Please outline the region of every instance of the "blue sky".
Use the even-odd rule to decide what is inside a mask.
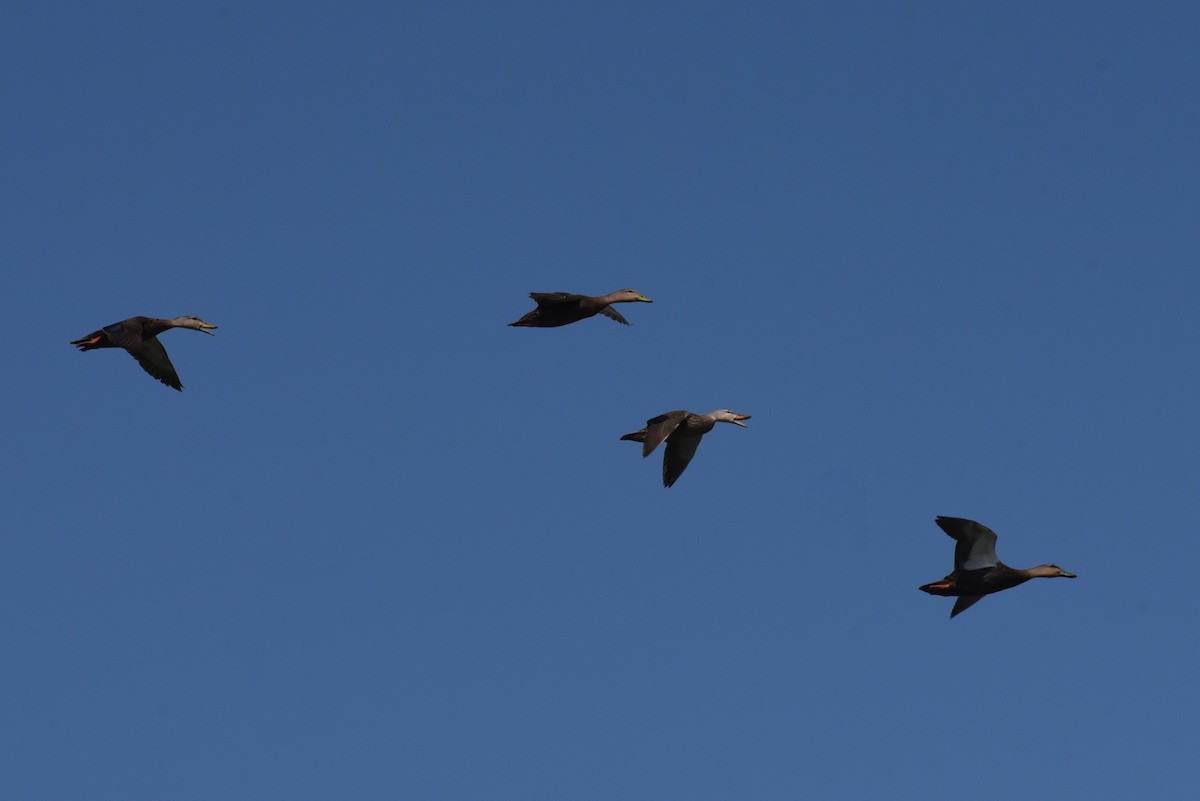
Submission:
[[[780,799],[1185,797],[1192,792],[1197,714],[1195,619],[1197,390],[1194,361],[1200,197],[1200,11],[1188,3],[620,3],[42,3],[10,4],[0,26],[5,116],[2,201],[3,313],[22,340],[7,359],[0,672],[0,772],[12,799]],[[976,518],[999,532],[999,556],[1014,567],[1057,562],[1079,579],[1031,582],[948,620],[951,602],[915,590],[950,570],[953,544],[932,522],[937,514]],[[77,353],[67,341],[130,315],[198,315],[220,326],[215,339],[177,330],[162,337],[187,389],[171,392],[118,351]],[[750,428],[718,427],[674,489],[660,487],[660,461],[617,439],[666,409],[750,413]],[[509,329],[536,291],[607,292],[629,285],[656,301],[624,308],[629,329],[600,317],[558,330]]]

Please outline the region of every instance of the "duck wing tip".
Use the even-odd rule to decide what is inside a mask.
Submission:
[[[600,310],[600,314],[601,314],[616,322],[626,326],[632,325],[618,312],[610,306],[606,306]]]
[[[985,596],[980,595],[974,596],[963,595],[957,597],[953,608],[950,613],[951,620],[956,616],[972,606]]]

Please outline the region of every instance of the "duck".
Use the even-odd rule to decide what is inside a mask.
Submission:
[[[626,326],[631,325],[611,304],[629,302],[654,302],[632,289],[624,289],[600,296],[590,296],[560,292],[543,293],[531,292],[530,297],[537,303],[537,307],[509,325],[513,327],[559,327],[600,314]]]
[[[1054,564],[1045,564],[1027,569],[1011,568],[998,560],[995,549],[997,535],[987,526],[972,520],[954,517],[938,516],[934,521],[948,535],[956,541],[954,563],[954,571],[941,580],[920,586],[920,590],[933,595],[957,598],[950,614],[951,619],[964,611],[987,595],[1015,587],[1033,578],[1077,578],[1076,574],[1069,572]]]
[[[120,347],[133,356],[147,373],[167,386],[181,392],[183,386],[175,369],[157,335],[173,328],[187,328],[211,335],[211,330],[219,327],[194,316],[184,316],[173,318],[160,318],[136,316],[104,327],[70,343],[83,352],[95,349]]]
[[[661,442],[667,441],[663,463],[663,486],[668,488],[673,486],[690,463],[703,436],[714,428],[717,422],[729,423],[745,428],[744,420],[750,419],[750,415],[743,415],[728,409],[719,409],[707,414],[697,414],[684,410],[671,411],[648,420],[645,428],[624,435],[619,439],[643,443],[643,458],[649,456]]]

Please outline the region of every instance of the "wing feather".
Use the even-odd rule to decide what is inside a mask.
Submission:
[[[950,615],[951,618],[961,613],[984,597],[981,594],[976,596],[958,596]]]
[[[699,434],[691,436],[674,436],[668,440],[664,456],[663,469],[663,482],[665,487],[671,487],[677,481],[692,459],[702,438]]]
[[[164,348],[157,338],[152,337],[146,340],[141,341],[135,346],[123,346],[138,362],[147,373],[171,388],[182,391],[182,384]]]
[[[949,536],[956,540],[954,563],[956,571],[977,569],[995,566],[999,561],[997,557],[995,547],[997,536],[991,529],[977,522],[968,519],[939,516],[935,521]]]
[[[601,314],[623,325],[629,326],[630,324],[622,315],[610,306],[606,306],[600,310],[600,314]]]
[[[660,444],[672,434],[689,413],[683,410],[677,410],[660,415],[647,421],[647,425],[644,430],[643,447],[643,457],[648,456]]]
[[[531,292],[530,297],[537,302],[539,307],[546,306],[554,306],[567,303],[577,303],[586,296],[562,292],[555,292],[545,293]]]

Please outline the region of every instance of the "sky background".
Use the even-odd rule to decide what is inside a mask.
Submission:
[[[0,310],[8,324],[0,575],[0,776],[9,799],[495,799],[507,801],[725,799],[1186,798],[1195,792],[1200,652],[1196,643],[1197,303],[1200,299],[1200,7],[1188,2],[502,3],[84,3],[7,3],[0,21],[3,125]],[[1029,583],[947,619],[952,602],[916,591],[951,570],[953,543],[933,524],[936,514],[975,518],[999,532],[999,557],[1018,568],[1054,561],[1080,578]],[[180,330],[162,335],[186,391],[169,391],[118,350],[79,354],[67,341],[134,315],[198,315],[220,326],[215,339]],[[720,425],[673,489],[660,486],[661,459],[617,438],[667,409],[750,413],[749,429]],[[599,317],[560,329],[510,329],[537,290],[602,294],[629,286],[655,300],[623,307],[629,329]]]

